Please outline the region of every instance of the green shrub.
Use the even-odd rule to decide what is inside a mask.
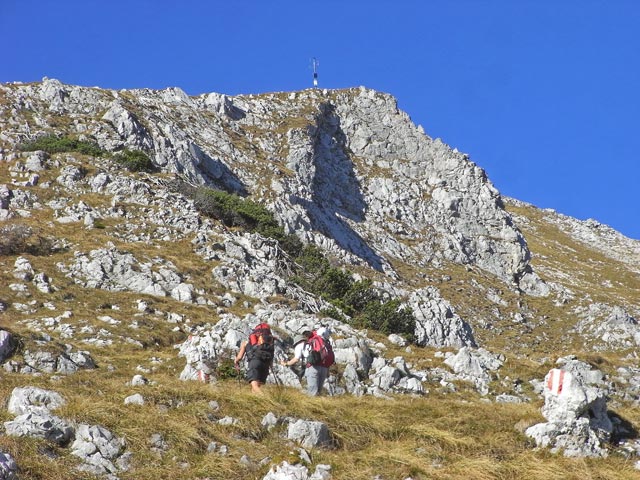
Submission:
[[[320,293],[324,297],[330,300],[340,300],[344,301],[345,294],[351,287],[353,280],[350,273],[341,270],[337,268],[330,268],[317,278],[314,284],[314,289]]]
[[[324,317],[328,317],[346,323],[349,321],[345,316],[340,309],[333,307],[329,308],[325,308],[319,311],[319,315]]]
[[[307,245],[302,250],[300,254],[295,260],[298,267],[298,274],[291,279],[299,285],[307,290],[320,296],[343,310],[347,307],[342,300],[346,292],[350,290],[354,282],[350,273],[342,271],[342,270],[331,266],[329,261],[317,247],[312,245]]]
[[[270,212],[263,207],[249,200],[246,200],[234,194],[205,187],[197,187],[193,193],[193,198],[196,207],[201,213],[221,221],[228,227],[239,227],[244,228],[250,231],[255,231],[258,225],[261,223],[264,229],[268,226],[274,227],[278,226]]]
[[[380,302],[381,298],[380,294],[376,289],[372,288],[372,284],[371,280],[365,279],[366,280],[353,282],[348,290],[344,293],[343,298],[344,302],[348,305],[353,312],[362,312],[366,309],[368,305],[374,302]]]
[[[357,318],[357,322],[361,327],[374,329],[386,334],[396,333],[412,338],[415,330],[415,318],[412,311],[409,307],[400,308],[400,301],[395,299],[383,303],[377,302],[370,302],[366,307],[362,315]]]
[[[296,258],[296,262],[301,268],[305,272],[312,274],[319,274],[330,268],[330,263],[319,248],[314,245],[311,244],[304,246],[301,252]]]
[[[94,156],[101,156],[107,153],[99,147],[97,143],[64,136],[60,137],[55,135],[46,135],[20,145],[19,149],[23,151],[31,151],[42,150],[51,154],[69,152],[76,152],[87,155]]]
[[[124,166],[128,170],[132,172],[152,172],[156,170],[156,168],[149,156],[140,150],[130,150],[126,149],[114,155],[114,160]]]
[[[274,231],[274,235],[269,235],[279,241],[281,248],[291,256],[295,258],[300,255],[304,247],[304,245],[300,239],[294,234],[285,234],[283,232],[282,236],[278,236]]]
[[[229,351],[228,357],[221,356],[215,366],[214,373],[215,377],[220,380],[229,379],[242,379],[243,375],[235,366],[234,360],[231,359],[232,355]]]
[[[177,186],[178,190],[192,198],[198,211],[208,216],[222,221],[226,226],[243,228],[249,231],[258,233],[266,237],[276,239],[285,252],[294,257],[298,256],[303,247],[302,242],[294,235],[288,235],[275,219],[272,213],[262,205],[234,194],[205,187],[191,187]]]

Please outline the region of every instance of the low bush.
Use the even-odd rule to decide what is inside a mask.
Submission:
[[[415,326],[415,318],[411,309],[407,307],[401,308],[399,300],[384,301],[384,292],[374,288],[370,280],[354,281],[350,273],[331,266],[327,259],[316,246],[306,246],[296,261],[301,271],[292,280],[307,290],[322,297],[334,306],[321,312],[325,315],[338,320],[345,321],[344,313],[352,318],[351,323],[360,328],[371,328],[387,334],[394,333],[403,335],[409,339],[413,337]]]
[[[113,159],[131,172],[155,172],[157,169],[147,154],[139,150],[130,150],[126,149],[114,155]]]
[[[412,339],[415,331],[415,318],[412,311],[409,307],[402,307],[399,300],[395,299],[385,302],[372,301],[368,303],[361,315],[356,318],[357,326],[364,328],[371,328],[386,334],[394,333],[403,335],[409,339]]]
[[[36,232],[29,226],[19,223],[11,223],[0,226],[0,255],[18,255],[22,254],[41,255],[49,255],[55,251],[53,240],[42,236]]]
[[[50,135],[46,135],[20,145],[19,149],[23,151],[32,151],[41,150],[51,154],[55,153],[74,152],[92,156],[101,156],[107,153],[99,147],[97,143],[65,136]]]
[[[279,225],[270,211],[260,204],[234,194],[205,187],[176,186],[178,190],[192,198],[198,211],[208,216],[219,220],[229,227],[238,227],[277,240],[285,252],[295,258],[302,250],[302,242],[294,235],[289,235],[285,233],[283,228]]]

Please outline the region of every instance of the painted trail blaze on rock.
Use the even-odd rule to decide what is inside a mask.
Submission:
[[[210,374],[206,372],[202,369],[199,369],[197,373],[197,377],[198,381],[205,383],[208,383],[210,379]]]
[[[572,377],[571,373],[565,371],[560,369],[551,369],[547,375],[546,387],[552,394],[559,395],[563,394],[563,388],[565,392],[571,383]]]

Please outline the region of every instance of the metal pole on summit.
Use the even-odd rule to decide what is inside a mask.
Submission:
[[[313,72],[313,84],[314,88],[318,88],[318,75],[317,68],[319,65],[319,63],[315,57],[314,56],[312,60]]]

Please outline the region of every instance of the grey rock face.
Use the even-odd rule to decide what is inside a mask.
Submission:
[[[503,208],[500,195],[487,179],[484,171],[468,160],[468,157],[422,134],[411,122],[406,114],[398,110],[395,100],[389,96],[361,89],[359,94],[339,96],[336,109],[347,146],[355,156],[364,159],[363,173],[375,166],[385,170],[385,179],[370,174],[358,178],[368,183],[364,185],[365,203],[370,206],[368,216],[379,216],[377,225],[384,225],[383,217],[394,219],[398,229],[430,231],[435,234],[438,250],[443,252],[444,257],[458,262],[475,264],[507,281],[518,281],[528,270],[529,253],[524,239]],[[433,244],[426,251],[435,251]]]
[[[623,308],[619,306],[611,306],[599,303],[589,305],[587,309],[579,310],[578,313],[582,319],[576,324],[575,330],[581,334],[591,338],[595,341],[597,350],[625,349],[640,346],[640,326],[636,318],[632,316]]]
[[[74,373],[81,369],[92,369],[96,368],[96,364],[89,353],[85,351],[73,351],[69,345],[65,351],[56,353],[48,351],[33,351],[27,350],[23,352],[23,362],[19,363],[19,371],[22,373],[30,373],[34,374],[43,373],[57,373],[65,375],[69,375]]]
[[[466,346],[475,347],[476,343],[470,325],[457,315],[451,305],[441,297],[436,287],[428,287],[424,289],[413,291],[407,303],[412,310],[416,319],[415,338],[415,343],[421,346],[444,347],[461,347]]]
[[[456,374],[458,378],[474,383],[479,393],[485,395],[489,393],[488,385],[492,378],[490,372],[497,370],[501,367],[504,362],[504,357],[500,355],[496,355],[482,348],[475,349],[467,347],[462,347],[457,354],[449,356],[445,359],[444,363],[450,367]]]
[[[17,464],[12,456],[8,453],[0,452],[0,480],[16,480],[17,478],[18,468]]]
[[[9,332],[4,330],[0,330],[0,363],[5,361],[13,352],[15,348],[15,343],[12,336]]]
[[[84,178],[85,172],[79,168],[73,165],[69,165],[62,168],[61,173],[56,179],[59,184],[71,190],[74,190],[78,181]]]
[[[110,122],[124,143],[125,146],[136,149],[149,149],[153,147],[153,141],[146,129],[138,120],[135,115],[124,107],[119,102],[114,101],[111,106],[102,117],[103,120]]]
[[[350,336],[345,338],[335,338],[332,342],[336,363],[348,365],[353,365],[355,369],[366,374],[369,370],[373,361],[373,352],[364,338],[355,336]]]
[[[42,151],[35,151],[30,154],[25,162],[25,168],[29,171],[33,172],[37,172],[42,171],[46,169],[46,162],[50,156],[46,152]]]
[[[113,247],[108,249],[93,250],[89,254],[77,253],[73,264],[69,266],[59,264],[58,268],[64,272],[77,283],[89,288],[97,288],[114,291],[130,291],[160,296],[170,296],[180,301],[192,302],[195,295],[193,286],[184,282],[181,276],[170,266],[158,258],[149,263],[142,263],[136,260],[132,254],[120,252]]]
[[[397,105],[393,97],[362,88],[331,92],[312,90],[300,92],[284,101],[277,95],[239,96],[208,94],[193,98],[174,88],[159,91],[131,90],[124,97],[120,92],[69,86],[50,79],[38,85],[7,89],[9,101],[29,101],[34,110],[49,108],[50,112],[73,114],[78,127],[90,132],[102,147],[112,151],[124,147],[144,150],[167,172],[179,173],[190,180],[242,193],[251,191],[270,206],[287,231],[332,252],[351,263],[366,263],[393,276],[387,254],[421,266],[446,260],[476,266],[533,295],[547,294],[542,283],[530,266],[527,244],[503,206],[501,197],[484,172],[465,155],[424,134]],[[74,189],[85,174],[75,166],[65,166],[56,181],[67,188]],[[248,148],[238,144],[235,132],[257,126],[261,133],[245,135]],[[288,121],[291,127],[281,133],[280,121],[293,118],[305,120],[302,127]],[[423,239],[415,246],[403,241],[410,237]],[[286,175],[275,160],[284,163]],[[95,121],[99,111],[102,121]]]

